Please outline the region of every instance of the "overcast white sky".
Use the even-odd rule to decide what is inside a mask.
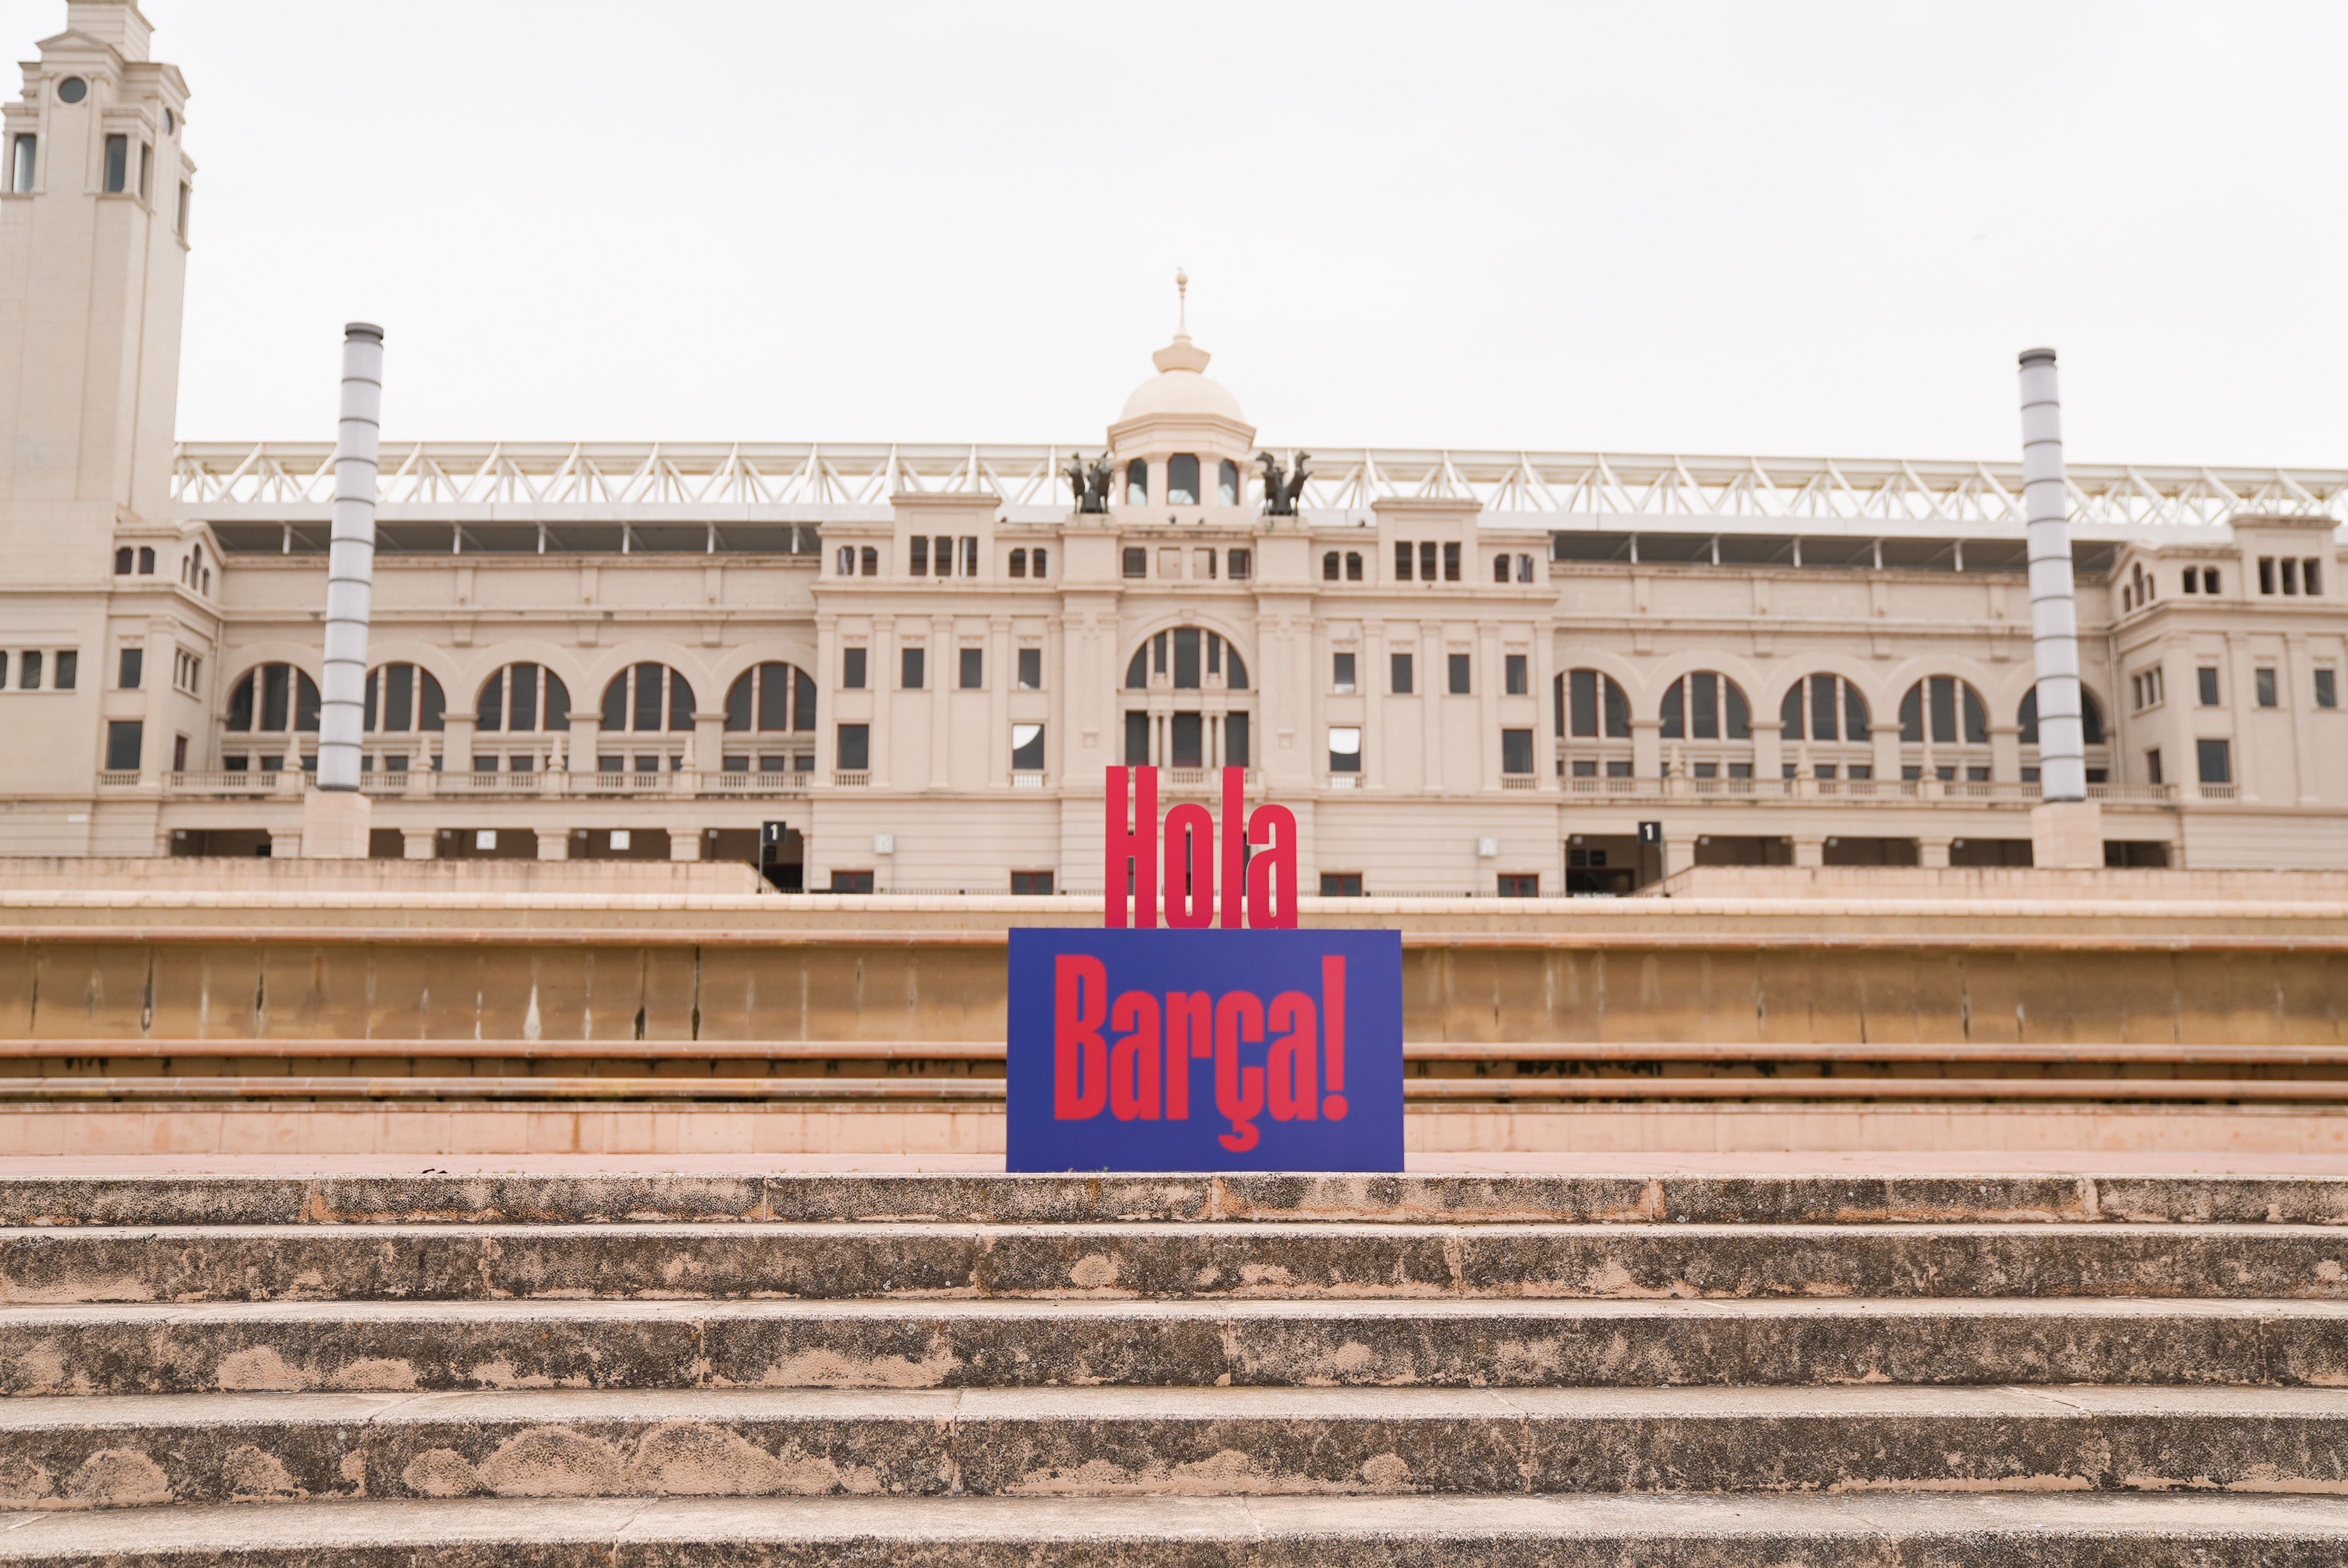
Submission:
[[[364,316],[388,327],[387,433],[394,437],[1097,441],[1172,325],[1174,267],[1190,271],[1192,330],[1268,442],[2005,458],[2016,450],[2014,353],[2042,341],[2059,347],[2075,460],[2348,466],[2348,4],[1552,5],[917,5],[561,0],[145,0],[158,48],[191,83],[188,144],[201,167],[180,424],[188,437],[330,438],[339,323]],[[0,0],[0,28],[21,56],[64,21],[61,0]]]

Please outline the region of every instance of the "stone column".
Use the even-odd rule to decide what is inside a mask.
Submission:
[[[1780,778],[1783,761],[1781,744],[1782,722],[1776,718],[1764,719],[1756,717],[1750,722],[1754,752],[1754,768],[1757,794],[1766,787],[1758,783],[1763,780],[1776,781]]]
[[[564,861],[569,858],[570,838],[568,829],[541,825],[537,831],[536,841],[537,859],[542,862]]]
[[[1636,779],[1652,782],[1661,779],[1663,761],[1660,731],[1661,718],[1634,714],[1630,721],[1633,755],[1633,773]],[[1602,711],[1601,729],[1604,729]]]
[[[2278,669],[2278,679],[2284,686],[2280,697],[2289,716],[2292,746],[2292,791],[2301,805],[2321,804],[2311,719],[2313,709],[2312,664],[2308,655],[2306,634],[2291,630],[2284,636],[2284,656]]]
[[[599,768],[601,738],[600,713],[592,710],[582,712],[575,709],[570,721],[567,748],[567,770],[571,774],[592,774]]]
[[[1498,710],[1503,667],[1498,626],[1488,620],[1477,627],[1474,682],[1480,742],[1478,748],[1478,788],[1486,792],[1498,792],[1502,776]]]
[[[2021,745],[2019,725],[1993,723],[1988,726],[1987,733],[1992,752],[1992,779],[1998,783],[2015,783],[2021,779]]]
[[[1878,781],[1899,781],[1901,777],[1901,745],[1900,723],[1896,716],[1889,720],[1877,719],[1870,726],[1875,777]]]
[[[928,779],[932,788],[945,789],[952,785],[951,764],[952,738],[950,704],[959,689],[959,645],[955,621],[952,616],[932,616],[928,622],[929,652],[926,685],[929,703],[930,733]]]
[[[436,858],[437,835],[430,827],[401,829],[403,850],[403,858],[410,860],[430,860]]]
[[[1919,838],[1919,865],[1924,868],[1947,868],[1950,864],[1952,850],[1951,840],[1944,838]]]
[[[1010,783],[1010,695],[1017,677],[1010,617],[997,614],[990,618],[985,652],[985,698],[988,712],[989,737],[987,743],[988,773],[983,784],[990,787]],[[1047,724],[1045,739],[1047,780],[1060,773],[1059,750],[1069,739]]]
[[[450,773],[469,773],[472,771],[477,722],[473,713],[450,711],[446,714],[443,746],[444,770]]]

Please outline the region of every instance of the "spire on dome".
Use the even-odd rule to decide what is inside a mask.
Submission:
[[[1153,354],[1153,364],[1161,373],[1178,370],[1202,373],[1210,359],[1210,354],[1194,344],[1187,332],[1187,272],[1178,267],[1176,281],[1178,294],[1178,330],[1171,343]]]

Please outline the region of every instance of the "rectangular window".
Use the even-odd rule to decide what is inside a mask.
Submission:
[[[1016,662],[1016,684],[1020,690],[1040,690],[1042,683],[1042,649],[1034,647],[1017,649]]]
[[[868,651],[862,647],[849,647],[842,650],[842,687],[848,690],[862,690],[866,687]]]
[[[2220,702],[2218,668],[2205,666],[2197,668],[2199,705],[2209,707],[2219,706]]]
[[[41,689],[43,683],[44,665],[43,654],[36,651],[27,651],[19,657],[19,690],[36,691]],[[286,666],[272,665],[264,668],[270,671],[282,671]],[[276,727],[282,730],[284,726],[282,721]],[[283,704],[281,700],[280,706],[281,715]]]
[[[1037,772],[1045,768],[1045,726],[1039,723],[1021,723],[1012,725],[1012,766],[1014,771]]]
[[[1169,717],[1168,764],[1176,769],[1205,767],[1203,715],[1197,712],[1176,712]]]
[[[1010,551],[1008,562],[1008,576],[1013,579],[1025,579],[1027,574],[1027,551],[1024,548],[1016,548]]]
[[[2320,709],[2333,709],[2337,707],[2337,683],[2336,673],[2333,669],[2325,668],[2313,671],[2314,704]]]
[[[1412,695],[1414,680],[1413,655],[1407,652],[1396,652],[1390,656],[1391,676],[1390,688],[1394,695]]]
[[[1320,896],[1325,897],[1359,897],[1363,896],[1363,876],[1358,873],[1336,873],[1323,872],[1320,878]]]
[[[2182,573],[2182,585],[2183,592],[2188,595],[2197,594],[2199,588],[2199,569],[2188,567]]]
[[[175,220],[175,231],[178,238],[183,242],[189,240],[192,195],[191,187],[188,182],[183,181],[179,184],[177,210]]]
[[[2204,738],[2196,742],[2197,764],[2199,782],[2204,784],[2231,784],[2230,743],[2226,740]]]
[[[37,165],[37,136],[19,133],[14,139],[10,190],[17,193],[31,193],[34,189]]]
[[[135,647],[126,647],[118,651],[118,688],[123,690],[136,690],[140,687],[143,676],[143,649]]]
[[[1534,771],[1533,746],[1533,732],[1529,729],[1507,729],[1502,731],[1502,773],[1510,775],[1530,775]]]
[[[836,894],[871,895],[874,890],[874,873],[870,870],[835,870],[830,873],[829,890]]]
[[[2258,572],[2260,595],[2272,595],[2275,591],[2275,558],[2261,557],[2258,564]]]
[[[1329,731],[1329,765],[1333,774],[1357,774],[1361,769],[1362,730],[1358,727],[1347,726],[1332,726]]]
[[[2311,558],[2303,562],[2303,585],[2305,593],[2312,596],[2322,594],[2320,566],[2320,559]]]
[[[1033,576],[1038,579],[1046,576],[1048,552],[1045,548],[1037,548],[1033,552]]]
[[[847,772],[868,772],[870,764],[869,725],[861,723],[842,723],[837,728],[836,769]]]
[[[104,190],[111,195],[126,192],[128,178],[129,139],[125,134],[109,134],[104,139]]]
[[[1418,547],[1419,579],[1429,582],[1436,580],[1437,574],[1437,564],[1438,545],[1436,541],[1420,541]]]
[[[1334,653],[1333,661],[1333,691],[1338,694],[1352,694],[1356,689],[1355,654],[1349,651]]]
[[[901,688],[910,691],[923,689],[925,679],[925,649],[920,645],[901,649]]]
[[[2165,783],[2162,754],[2158,748],[2147,750],[2145,754],[2147,783],[2157,785]]]
[[[152,200],[152,179],[153,149],[151,144],[141,142],[140,148],[138,193],[142,200]]]
[[[58,651],[55,656],[55,672],[54,686],[57,691],[75,690],[77,681],[77,651],[67,650]]]
[[[1122,576],[1128,579],[1145,579],[1147,575],[1147,549],[1142,548],[1125,548],[1122,552]]]
[[[1605,777],[1626,779],[1633,777],[1633,763],[1630,760],[1610,760],[1605,764]]]
[[[1504,655],[1505,691],[1508,695],[1528,695],[1529,691],[1529,655],[1516,653]]]
[[[2272,667],[2258,668],[2254,672],[2255,699],[2258,706],[2263,708],[2276,708],[2279,704],[2279,698],[2277,671]]]
[[[1054,891],[1054,873],[1050,871],[1013,871],[1011,875],[1011,894],[1016,897],[1049,897]]]
[[[1226,713],[1223,720],[1223,765],[1245,768],[1251,764],[1251,746],[1250,714],[1241,712]]]
[[[963,648],[959,651],[959,687],[963,690],[980,690],[983,683],[983,650],[979,648]]]
[[[172,767],[174,772],[186,773],[191,743],[189,735],[176,735],[174,741]],[[399,765],[395,771],[406,772],[406,758],[396,759]]]
[[[933,562],[936,577],[948,578],[954,575],[954,538],[950,536],[938,536],[934,541]]]
[[[2281,591],[2285,596],[2295,596],[2299,591],[2298,560],[2294,558],[2282,558],[2280,562]]]
[[[1498,895],[1502,897],[1536,898],[1540,897],[1540,878],[1538,874],[1500,874],[1498,879]]]
[[[107,770],[116,772],[135,772],[140,767],[143,738],[143,722],[132,720],[109,722],[107,733]]]
[[[928,575],[929,542],[927,536],[911,536],[909,558],[911,574],[917,576]]]
[[[1251,573],[1251,552],[1249,548],[1234,548],[1227,550],[1227,575],[1231,581],[1242,581],[1250,579]]]
[[[1447,656],[1448,678],[1448,690],[1451,694],[1471,694],[1471,654],[1454,652]]]
[[[1462,565],[1462,546],[1456,542],[1447,542],[1443,546],[1444,579],[1447,581],[1461,581]]]
[[[1395,545],[1395,570],[1397,580],[1409,581],[1413,577],[1413,559],[1412,547],[1407,541],[1396,541]]]
[[[975,578],[978,574],[979,539],[975,537],[963,537],[962,541],[962,575],[967,578]]]
[[[1129,711],[1125,714],[1123,763],[1128,766],[1148,765],[1150,762],[1150,717],[1146,712]]]

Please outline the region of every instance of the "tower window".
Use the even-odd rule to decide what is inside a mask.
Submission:
[[[876,547],[863,547],[860,550],[861,574],[868,577],[878,576],[878,552]]]
[[[133,571],[134,551],[130,547],[118,548],[115,553],[115,571],[117,575],[129,575]]]
[[[1027,571],[1027,556],[1025,548],[1015,548],[1010,552],[1008,563],[1008,576],[1014,579],[1025,579]]]
[[[1495,583],[1508,583],[1510,579],[1509,556],[1499,555],[1493,559],[1493,579]]]
[[[911,537],[910,544],[909,569],[912,576],[927,576],[929,568],[928,563],[929,541],[927,537],[916,535]]]
[[[1177,454],[1169,458],[1168,500],[1170,505],[1198,505],[1200,470],[1199,460],[1195,455]]]
[[[174,225],[176,235],[183,243],[189,239],[192,194],[190,182],[183,181],[179,184],[177,208]]]
[[[87,96],[87,81],[77,75],[63,79],[58,86],[58,97],[61,101],[69,105],[81,103]]]
[[[1462,548],[1457,542],[1448,542],[1443,545],[1444,570],[1444,579],[1447,581],[1461,581],[1462,565]]]
[[[1340,577],[1340,556],[1338,552],[1332,551],[1324,554],[1323,564],[1323,580],[1336,581]]]
[[[1407,581],[1413,579],[1413,560],[1412,547],[1408,541],[1396,541],[1395,545],[1395,569],[1397,580]]]
[[[1240,474],[1237,463],[1230,459],[1223,459],[1219,466],[1218,504],[1227,507],[1237,507],[1240,503]]]
[[[1146,461],[1137,458],[1128,463],[1127,473],[1127,505],[1146,505],[1148,499],[1148,467]]]
[[[1130,579],[1144,579],[1147,575],[1147,549],[1142,548],[1127,548],[1122,550],[1122,577]]]
[[[121,194],[127,190],[129,172],[129,137],[125,134],[109,134],[104,139],[104,191],[110,194]]]
[[[1350,581],[1363,581],[1364,569],[1363,557],[1357,552],[1347,552],[1345,558],[1345,579]]]
[[[18,134],[14,138],[9,190],[17,194],[33,192],[37,165],[37,136],[30,134]]]
[[[1231,580],[1248,580],[1251,571],[1251,552],[1245,548],[1231,548],[1227,551],[1227,575]]]
[[[1437,579],[1437,544],[1434,541],[1420,541],[1418,548],[1419,577],[1421,580],[1433,581]]]
[[[150,547],[141,547],[139,551],[139,575],[153,575],[156,563],[156,551]]]
[[[1048,551],[1042,548],[1036,548],[1033,552],[1032,562],[1034,578],[1044,579],[1047,574]]]
[[[139,173],[138,192],[142,200],[151,200],[152,189],[153,145],[141,141],[139,155]]]

